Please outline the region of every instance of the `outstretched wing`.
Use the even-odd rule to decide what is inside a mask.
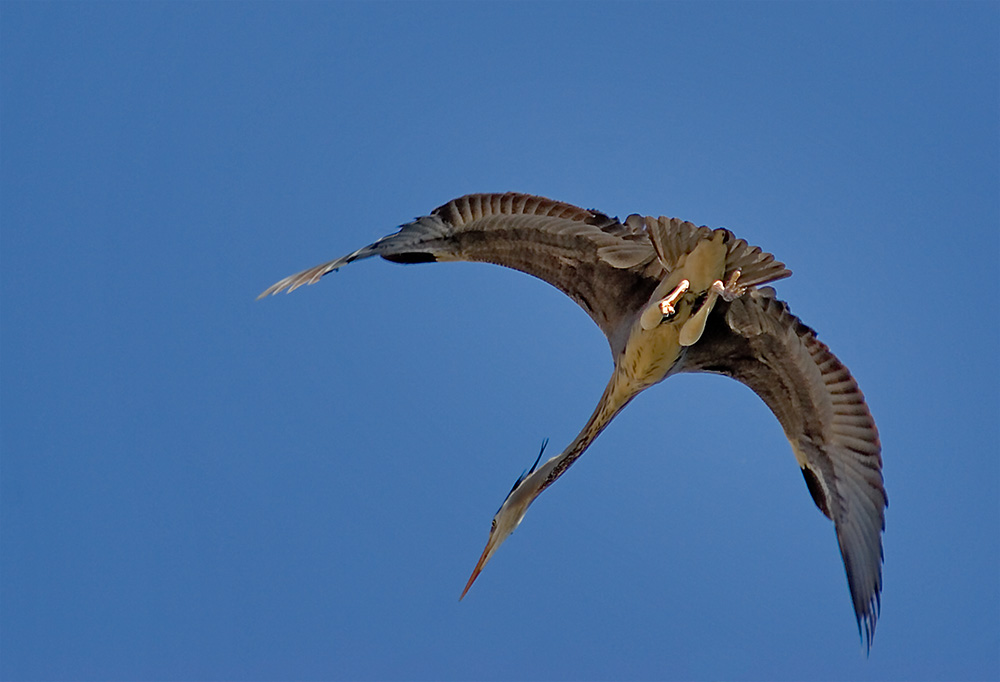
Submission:
[[[356,260],[378,255],[393,262],[408,263],[450,261],[469,261],[493,263],[521,271],[550,283],[578,303],[609,337],[628,316],[645,303],[658,281],[656,255],[642,224],[625,224],[598,212],[529,194],[472,194],[454,200],[405,225],[396,232],[350,254],[283,279],[262,292],[261,297],[317,282],[322,276]]]
[[[752,290],[728,304],[721,302],[712,315],[700,341],[688,349],[677,370],[684,372],[704,371],[724,374],[739,380],[760,396],[778,418],[790,442],[810,492],[819,509],[834,522],[858,623],[869,648],[879,613],[883,553],[881,541],[887,497],[883,487],[881,448],[876,426],[857,383],[846,368],[816,336],[815,332],[790,313],[786,304],[774,298],[770,288]]]

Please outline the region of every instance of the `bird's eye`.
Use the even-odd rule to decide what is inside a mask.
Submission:
[[[491,525],[491,532],[495,531],[497,526],[496,520],[494,518]]]

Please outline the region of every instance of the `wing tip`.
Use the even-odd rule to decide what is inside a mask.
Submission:
[[[878,544],[879,551],[872,576],[867,581],[867,587],[858,579],[853,560],[853,555],[846,551],[841,542],[841,549],[848,585],[851,595],[861,643],[865,647],[866,655],[870,653],[881,608],[882,570],[884,555],[881,540]]]
[[[289,293],[302,286],[315,284],[325,275],[331,272],[336,272],[342,264],[337,261],[314,267],[287,277],[273,284],[257,296],[255,300],[259,300],[282,292]]]
[[[859,636],[865,651],[865,655],[869,657],[873,641],[880,610],[880,600],[877,592],[870,601],[865,612],[856,614]]]

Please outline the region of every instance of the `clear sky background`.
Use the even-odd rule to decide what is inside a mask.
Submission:
[[[4,3],[0,7],[0,97],[2,459],[0,463],[0,675],[5,679],[731,679],[980,680],[1000,677],[1000,418],[998,349],[1000,8],[996,3],[478,4]],[[755,395],[734,381],[710,376],[677,376],[636,399],[566,476],[541,497],[462,603],[457,599],[484,545],[493,513],[546,436],[557,453],[585,422],[612,369],[606,341],[584,313],[555,289],[519,273],[477,264],[414,265],[364,261],[292,295],[256,302],[259,291],[287,274],[358,248],[458,195],[507,189],[540,194],[614,214],[663,214],[730,229],[785,261],[795,274],[777,290],[857,376],[881,431],[888,499],[882,615],[869,658],[860,642],[832,526],[813,505],[778,423]]]

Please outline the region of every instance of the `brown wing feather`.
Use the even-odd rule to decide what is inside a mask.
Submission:
[[[677,371],[707,371],[729,375],[753,389],[774,412],[791,444],[816,505],[834,521],[859,627],[869,647],[874,633],[880,605],[882,552],[881,536],[887,499],[883,486],[881,448],[877,429],[860,389],[846,367],[817,338],[815,333],[789,312],[787,306],[773,297],[773,289],[752,290],[730,304],[722,303],[712,315],[700,342],[689,348]]]
[[[655,254],[645,234],[599,212],[532,195],[508,193],[467,195],[444,204],[429,215],[402,226],[398,231],[348,255],[314,267],[281,280],[264,291],[260,297],[314,283],[324,275],[356,260],[378,255],[395,262],[471,261],[492,263],[516,269],[539,278],[558,288],[579,304],[608,336],[638,308],[645,303],[657,282],[645,273]]]

